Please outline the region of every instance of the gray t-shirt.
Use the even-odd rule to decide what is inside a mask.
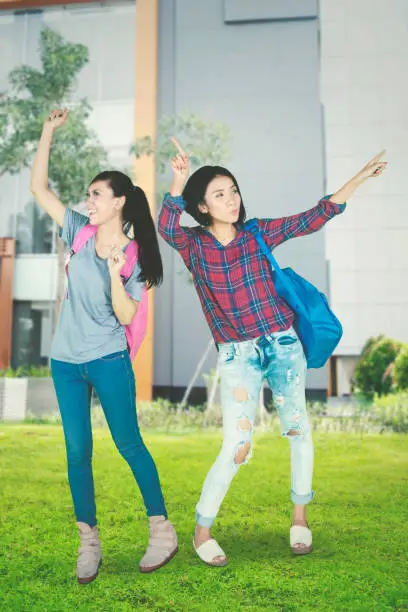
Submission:
[[[72,257],[69,264],[68,285],[68,298],[63,300],[59,318],[51,349],[51,357],[56,360],[74,363],[84,363],[128,348],[124,328],[117,319],[112,305],[110,277],[107,260],[100,258],[96,253],[94,236],[92,236],[81,250]],[[90,221],[87,217],[71,209],[66,209],[63,226],[59,234],[70,250],[77,232]],[[124,286],[127,292],[135,301],[140,301],[144,284],[137,280],[141,268],[136,264],[131,275]]]

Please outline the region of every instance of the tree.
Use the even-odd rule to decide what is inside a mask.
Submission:
[[[78,75],[89,60],[89,54],[86,46],[67,42],[61,35],[49,28],[44,28],[40,33],[39,48],[41,66],[39,70],[27,65],[15,68],[9,73],[10,93],[0,93],[0,178],[4,173],[17,174],[24,168],[30,167],[41,133],[44,120],[52,108],[69,106],[70,110],[70,120],[57,132],[51,151],[49,170],[50,184],[65,205],[76,205],[83,201],[85,191],[90,181],[100,171],[107,161],[107,154],[94,132],[87,124],[92,108],[86,98],[75,99],[75,89]],[[58,311],[63,292],[64,276],[63,247],[59,244],[58,248],[59,262],[59,284],[57,306]]]

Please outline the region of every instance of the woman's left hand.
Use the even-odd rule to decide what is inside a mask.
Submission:
[[[122,268],[126,261],[126,255],[122,249],[118,246],[114,246],[111,251],[108,257],[108,267],[110,274],[119,274]]]

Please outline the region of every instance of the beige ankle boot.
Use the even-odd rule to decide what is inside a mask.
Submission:
[[[144,573],[149,573],[163,566],[172,559],[178,550],[177,536],[174,527],[170,521],[163,516],[156,516],[154,517],[149,517],[149,532],[150,534],[148,547],[145,554],[140,562],[140,571]]]
[[[101,561],[101,548],[97,525],[91,528],[88,524],[81,522],[77,522],[80,535],[80,544],[79,553],[77,561],[77,574],[78,582],[82,584],[86,584],[92,581],[96,578]]]

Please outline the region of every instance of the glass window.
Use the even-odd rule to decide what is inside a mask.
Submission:
[[[53,223],[51,218],[38,206],[34,200],[29,200],[21,212],[17,214],[16,231],[16,254],[27,253],[52,253],[52,241]]]
[[[13,305],[13,324],[11,364],[13,368],[29,364],[34,366],[47,365],[50,351],[51,341],[50,327],[49,322],[51,317],[50,306],[46,303],[36,303],[25,301],[15,301]]]

